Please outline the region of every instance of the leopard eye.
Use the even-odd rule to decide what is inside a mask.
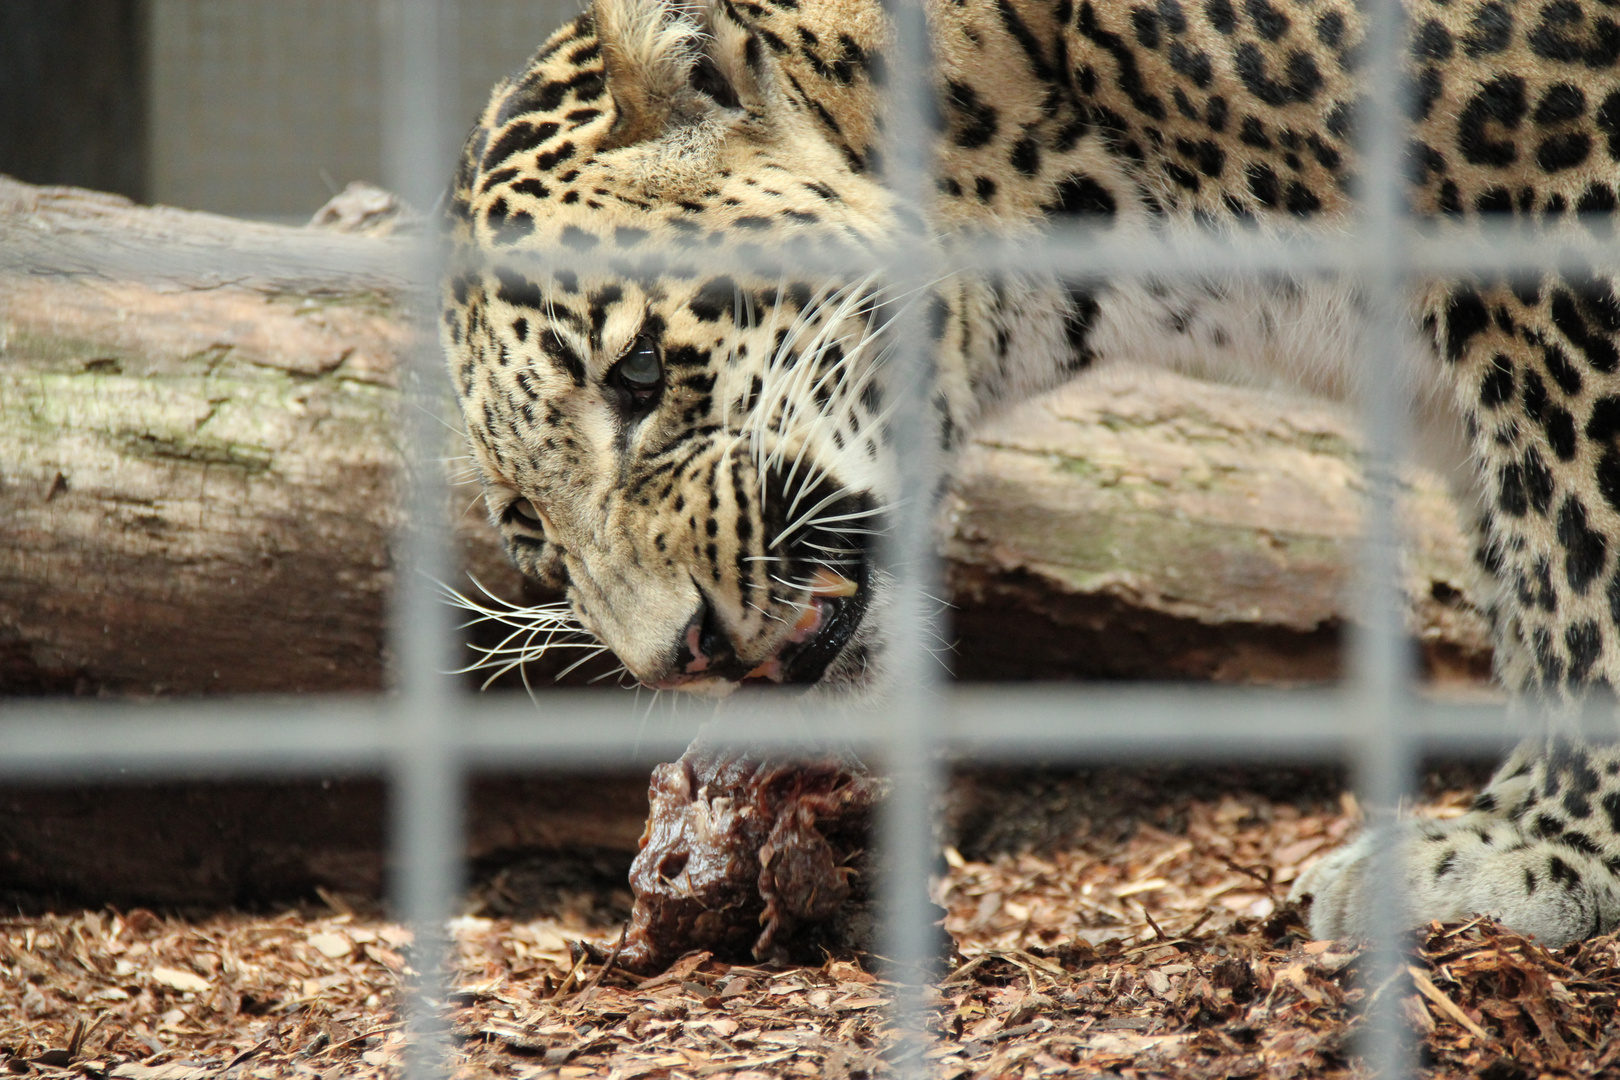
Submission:
[[[522,524],[537,530],[543,529],[543,521],[538,511],[528,499],[520,497],[508,504],[503,516],[509,523]]]
[[[636,411],[642,411],[652,403],[660,391],[663,381],[662,362],[656,345],[647,335],[640,335],[609,372],[608,383],[621,392],[626,404]]]
[[[625,385],[634,390],[649,390],[655,387],[663,377],[661,363],[656,346],[647,336],[638,336],[631,348],[615,366],[614,370]]]

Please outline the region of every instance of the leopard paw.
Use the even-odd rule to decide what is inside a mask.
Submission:
[[[1375,930],[1376,868],[1381,844],[1398,843],[1405,880],[1401,927],[1406,930],[1434,921],[1459,921],[1481,913],[1493,916],[1510,929],[1555,948],[1620,926],[1620,892],[1613,874],[1600,858],[1554,840],[1528,839],[1507,822],[1482,822],[1469,815],[1447,822],[1409,821],[1394,829],[1370,830],[1353,842],[1333,852],[1299,876],[1290,893],[1295,900],[1311,897],[1310,930],[1319,939],[1366,938]]]

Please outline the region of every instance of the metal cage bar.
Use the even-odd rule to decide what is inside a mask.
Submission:
[[[1416,769],[1403,728],[1412,693],[1413,659],[1403,631],[1405,602],[1399,582],[1399,534],[1396,509],[1397,474],[1408,453],[1412,405],[1411,382],[1399,360],[1413,354],[1404,317],[1409,272],[1404,224],[1405,79],[1401,63],[1405,16],[1400,0],[1373,0],[1362,9],[1367,21],[1363,96],[1358,106],[1359,162],[1357,245],[1364,262],[1360,285],[1367,298],[1369,325],[1359,362],[1366,370],[1359,403],[1367,491],[1358,600],[1359,620],[1351,637],[1351,681],[1359,736],[1353,755],[1359,797],[1374,813],[1391,811],[1410,790]],[[1405,905],[1401,852],[1391,841],[1375,852],[1374,928],[1364,986],[1382,986],[1402,968],[1401,913]],[[1358,1046],[1373,1075],[1397,1077],[1411,1073],[1410,1040],[1398,1004],[1402,994],[1370,998]]]
[[[434,315],[442,255],[431,240],[423,242],[410,266],[412,281],[410,316],[416,328],[402,370],[401,418],[404,436],[406,519],[395,542],[399,552],[390,625],[398,699],[390,724],[391,746],[387,761],[392,882],[395,909],[414,932],[413,974],[402,975],[399,999],[408,1030],[404,1073],[408,1080],[424,1080],[444,1074],[448,1035],[439,1013],[454,966],[453,947],[445,932],[461,882],[466,769],[450,733],[460,688],[442,674],[456,667],[452,619],[434,583],[449,580],[451,563],[446,523],[447,481],[434,448],[440,444],[438,403],[445,397]],[[444,104],[447,91],[456,84],[446,40],[446,11],[441,0],[394,0],[382,10],[390,93],[386,97],[383,143],[387,181],[415,205],[431,206],[454,151]]]
[[[895,985],[890,1010],[901,1040],[890,1056],[900,1076],[925,1076],[927,974],[931,966],[933,916],[927,888],[932,867],[932,809],[941,783],[929,708],[939,676],[926,642],[930,627],[928,596],[937,593],[937,558],[932,541],[932,515],[927,512],[940,468],[934,436],[932,386],[935,367],[921,305],[905,304],[893,330],[898,346],[891,362],[897,375],[885,390],[885,400],[896,402],[891,429],[899,450],[899,499],[879,555],[895,580],[894,633],[885,651],[890,665],[888,697],[880,758],[892,782],[891,795],[880,812],[878,836],[883,859],[879,947],[889,960]],[[915,225],[907,225],[884,270],[885,285],[904,297],[928,285],[921,211],[932,192],[929,139],[930,53],[925,9],[920,0],[895,0],[887,5],[895,38],[890,50],[887,111],[886,179],[900,206],[915,212]]]
[[[1362,212],[1354,245],[1337,236],[1118,237],[1082,228],[1055,228],[1032,240],[962,242],[946,253],[952,267],[1076,275],[1338,272],[1361,279],[1372,310],[1363,416],[1373,494],[1368,517],[1361,630],[1354,637],[1352,677],[1337,691],[1280,692],[1179,688],[949,688],[941,686],[922,639],[924,596],[934,575],[928,499],[937,466],[927,448],[927,394],[898,418],[907,501],[886,558],[901,580],[896,692],[878,717],[858,709],[743,694],[720,710],[722,729],[752,743],[788,747],[844,743],[881,756],[898,781],[883,824],[893,862],[886,875],[887,949],[904,966],[925,961],[930,800],[938,785],[937,749],[994,761],[1160,759],[1181,755],[1354,762],[1370,805],[1390,805],[1403,793],[1420,750],[1501,748],[1523,730],[1503,709],[1437,705],[1413,696],[1394,575],[1396,538],[1388,485],[1406,443],[1402,382],[1394,365],[1406,324],[1404,283],[1416,274],[1592,267],[1620,262],[1612,243],[1520,229],[1421,235],[1405,220],[1400,109],[1400,3],[1375,3],[1367,63],[1372,94],[1364,115]],[[392,795],[396,903],[415,930],[427,980],[411,998],[416,1034],[412,1075],[438,1075],[442,1048],[426,999],[443,1000],[432,980],[460,871],[462,801],[467,773],[482,765],[592,768],[678,754],[698,729],[697,715],[670,717],[653,727],[625,701],[600,694],[549,691],[540,701],[468,700],[449,677],[454,636],[432,582],[447,579],[448,549],[438,519],[444,483],[423,449],[436,444],[437,348],[427,328],[409,360],[404,427],[415,453],[407,503],[415,527],[403,534],[392,631],[398,693],[382,700],[228,701],[168,704],[9,702],[0,710],[0,777],[47,779],[113,775],[167,776],[362,771],[386,774]],[[392,0],[385,29],[393,81],[385,135],[391,185],[427,206],[454,158],[440,103],[452,79],[443,38],[454,0]],[[902,201],[921,206],[929,187],[927,35],[922,0],[894,0],[898,37],[891,117],[891,178]],[[312,241],[297,251],[185,253],[189,264],[227,274],[232,265],[316,267],[332,272],[399,273],[339,242]],[[1375,1022],[1369,1058],[1403,1072],[1409,1065],[1397,1019]],[[433,310],[438,252],[426,243],[407,273],[425,312]],[[917,251],[901,245],[844,267],[883,269],[901,281],[916,273]],[[141,274],[140,253],[90,256],[104,272]],[[900,994],[900,1022],[920,1032],[925,1000],[919,990]],[[926,386],[929,359],[919,346],[905,362],[903,385]],[[1375,944],[1384,968],[1398,962],[1392,937]],[[1594,705],[1585,718],[1596,729],[1609,715]],[[1393,890],[1381,900],[1386,916],[1399,910]]]
[[[1357,700],[1344,690],[1259,690],[1214,688],[980,686],[945,689],[930,701],[932,739],[943,752],[978,761],[1161,759],[1192,755],[1264,761],[1345,761],[1359,740]],[[9,707],[0,724],[0,777],[13,780],[220,775],[259,776],[386,771],[398,744],[397,703],[333,700],[189,702],[158,705],[41,703]],[[597,692],[561,690],[543,694],[541,711],[524,695],[460,702],[454,724],[441,734],[446,754],[472,768],[505,766],[591,769],[662,760],[686,747],[703,721],[690,714],[649,724],[644,711]],[[724,711],[725,733],[759,747],[813,750],[835,744],[880,753],[884,730],[865,712],[749,698]],[[1502,706],[1435,703],[1416,697],[1404,719],[1413,752],[1470,754],[1503,750],[1524,733],[1523,719]],[[1614,734],[1612,711],[1595,702],[1569,725],[1595,737]]]

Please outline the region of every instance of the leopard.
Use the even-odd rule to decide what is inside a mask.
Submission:
[[[441,339],[491,521],[522,574],[567,596],[547,617],[611,651],[638,685],[720,696],[750,682],[859,695],[886,677],[897,589],[877,550],[902,489],[894,417],[909,392],[928,419],[922,452],[942,464],[996,411],[1121,358],[1242,379],[1276,374],[1311,392],[1352,398],[1363,389],[1366,289],[1333,274],[1068,276],[1014,267],[927,273],[977,237],[1016,239],[1063,227],[1124,239],[1187,233],[1347,235],[1357,207],[1368,24],[1354,0],[917,0],[920,10],[869,0],[594,0],[494,92],[464,147],[444,208],[452,259],[443,288]],[[1501,685],[1524,701],[1575,701],[1620,682],[1620,296],[1610,275],[1580,270],[1415,279],[1408,292],[1412,355],[1398,357],[1418,413],[1442,417],[1443,443],[1469,465]],[[1403,0],[1404,206],[1426,228],[1533,225],[1599,241],[1611,235],[1620,177],[1620,25],[1610,0]],[[1381,843],[1401,852],[1409,924],[1487,913],[1553,947],[1620,926],[1620,754],[1601,743],[1544,733],[1513,752],[1463,816],[1374,828],[1298,876],[1318,939],[1368,935]],[[922,193],[903,187],[888,114],[903,65],[895,11],[917,11],[928,29]],[[838,261],[893,249],[905,237],[925,251],[904,286]],[[894,359],[913,346],[927,354],[920,391]]]

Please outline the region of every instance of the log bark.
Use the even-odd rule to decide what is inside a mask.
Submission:
[[[1291,394],[1228,387],[1149,370],[1111,369],[1016,408],[980,432],[960,464],[946,508],[945,575],[958,615],[957,675],[966,678],[1188,678],[1255,683],[1334,679],[1341,671],[1340,630],[1347,623],[1364,493],[1352,416],[1341,406]],[[1409,467],[1401,491],[1407,621],[1432,682],[1479,688],[1490,678],[1491,643],[1481,601],[1487,586],[1476,566],[1451,493],[1433,472]]]
[[[0,689],[6,692],[174,694],[367,690],[382,686],[385,604],[391,582],[390,536],[396,520],[398,357],[409,340],[402,279],[390,269],[407,262],[400,241],[252,224],[204,214],[135,206],[119,198],[70,189],[34,188],[0,179]],[[474,518],[462,523],[467,558],[486,581],[512,594],[518,584]],[[335,256],[362,270],[351,275],[323,270],[321,261]]]
[[[394,443],[399,356],[409,340],[400,240],[248,223],[69,189],[36,188],[0,179],[0,692],[167,693],[369,690],[381,686],[399,448]],[[1163,374],[1111,374],[1025,405],[980,434],[962,462],[947,510],[943,546],[959,644],[953,662],[960,678],[1163,677],[1269,682],[1333,677],[1358,524],[1354,430],[1343,410],[1319,401],[1226,388]],[[1418,472],[1409,486],[1411,624],[1435,673],[1477,679],[1490,652],[1465,539],[1439,482]],[[479,512],[475,488],[455,494],[462,560],[487,587],[515,599],[523,590]],[[335,256],[359,272],[322,269]]]
[[[402,243],[393,239],[255,224],[0,179],[0,694],[161,694],[378,690],[385,679],[384,615],[392,577],[399,358],[409,339]],[[1079,384],[1017,410],[982,433],[963,460],[947,503],[943,539],[961,678],[1201,678],[1250,682],[1306,682],[1335,675],[1357,524],[1353,425],[1332,405],[1140,374]],[[177,904],[381,888],[380,798],[301,784],[0,791],[0,891]],[[1435,478],[1414,473],[1409,489],[1411,623],[1434,675],[1477,684],[1490,659],[1474,581],[1454,510]],[[556,781],[488,786],[473,819],[471,853],[492,860],[522,849],[631,849],[646,811],[644,783],[624,776],[581,793]],[[525,595],[468,489],[451,508],[464,565],[501,596]],[[335,255],[355,271],[323,269]]]

